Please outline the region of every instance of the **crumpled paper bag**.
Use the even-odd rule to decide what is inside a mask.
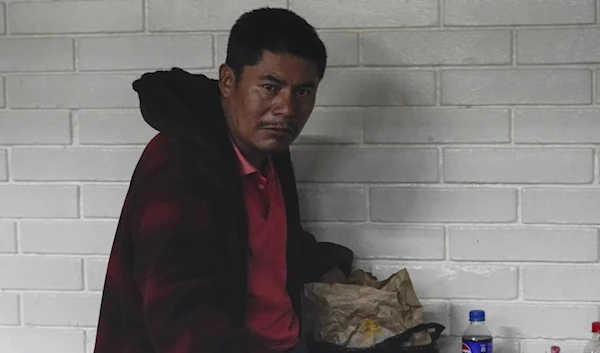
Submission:
[[[312,340],[331,343],[350,348],[366,348],[381,342],[388,338],[395,336],[414,326],[424,323],[423,308],[416,295],[407,270],[403,269],[384,281],[378,281],[376,277],[367,272],[360,270],[354,272],[349,279],[349,284],[337,284],[311,283],[306,285],[304,291],[303,313],[306,323],[304,328]],[[427,331],[412,334],[410,345],[417,346],[428,344],[432,341]]]

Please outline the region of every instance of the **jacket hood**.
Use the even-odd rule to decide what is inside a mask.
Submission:
[[[204,143],[219,144],[228,133],[220,100],[220,92],[217,81],[200,74],[192,74],[178,68],[174,68],[169,71],[158,71],[144,74],[133,83],[133,88],[139,95],[141,113],[144,119],[150,126],[159,131],[167,134]]]

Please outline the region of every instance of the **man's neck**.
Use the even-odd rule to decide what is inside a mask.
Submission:
[[[258,154],[245,147],[242,143],[239,143],[237,139],[233,136],[231,136],[232,141],[237,147],[247,161],[257,170],[261,172],[266,160],[267,160],[267,156],[262,154]]]
[[[253,156],[242,149],[240,149],[250,164],[255,167],[258,171],[262,173],[265,162],[268,158],[265,156]]]

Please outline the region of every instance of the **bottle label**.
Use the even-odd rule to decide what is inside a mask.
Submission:
[[[492,342],[480,342],[464,341],[462,344],[462,353],[493,353],[492,350]]]

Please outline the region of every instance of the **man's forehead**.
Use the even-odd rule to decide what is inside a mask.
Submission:
[[[297,84],[311,82],[316,85],[319,81],[316,63],[287,53],[273,53],[266,50],[257,64],[247,67],[254,77],[260,79],[274,79],[283,82]]]

